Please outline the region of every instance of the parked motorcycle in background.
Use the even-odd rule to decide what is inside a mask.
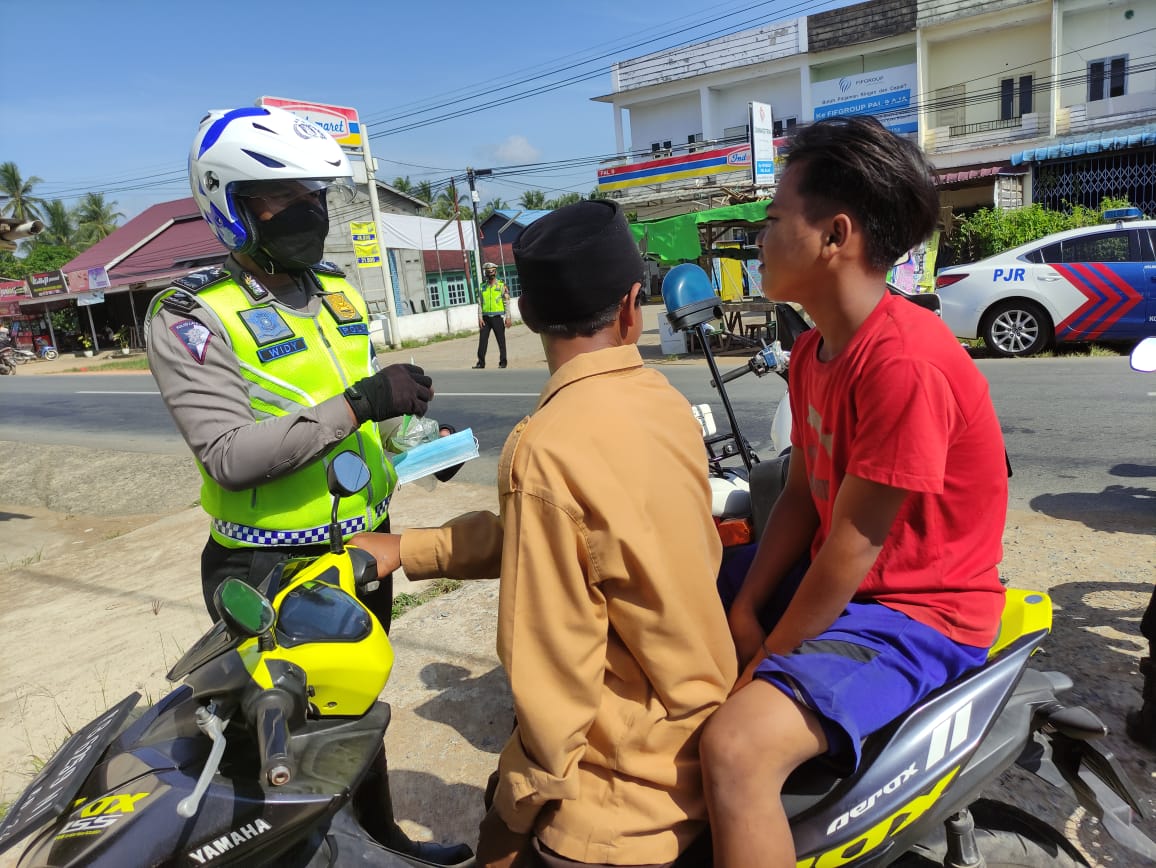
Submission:
[[[16,358],[16,352],[14,348],[10,346],[0,347],[0,375],[14,375],[16,372],[16,368],[19,363]]]

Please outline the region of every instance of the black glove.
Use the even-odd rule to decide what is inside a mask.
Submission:
[[[357,382],[345,390],[345,396],[356,416],[359,426],[368,421],[379,421],[407,414],[423,416],[433,395],[432,379],[425,375],[422,368],[409,364],[395,364]]]

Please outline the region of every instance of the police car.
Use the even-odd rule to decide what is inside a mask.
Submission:
[[[982,338],[988,349],[999,356],[1030,356],[1058,342],[1137,339],[1156,334],[1156,220],[1139,220],[1143,216],[1137,207],[1104,211],[1105,224],[1056,233],[972,264],[945,268],[937,275],[936,288],[941,298],[941,316],[957,337],[967,339]]]

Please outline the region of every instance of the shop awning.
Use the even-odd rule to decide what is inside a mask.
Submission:
[[[1032,149],[1028,149],[1012,155],[1011,162],[1013,166],[1026,163],[1083,156],[1106,151],[1156,146],[1156,122],[1136,127],[1082,135]]]
[[[700,237],[700,227],[709,227],[720,231],[727,228],[738,228],[756,230],[763,225],[770,199],[690,213],[660,220],[638,222],[631,225],[631,230],[642,251],[648,256],[666,265],[698,259],[703,253]]]
[[[946,186],[965,183],[1003,174],[1016,175],[1024,174],[1027,169],[1013,169],[1004,162],[998,164],[973,167],[964,167],[941,171],[937,176],[936,181],[937,186]]]

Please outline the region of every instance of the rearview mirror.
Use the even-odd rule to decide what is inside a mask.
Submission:
[[[334,458],[327,469],[327,480],[330,493],[335,496],[348,497],[362,490],[370,483],[370,471],[363,459],[356,453],[352,451],[343,451]]]
[[[1156,337],[1149,337],[1144,339],[1133,349],[1130,359],[1131,366],[1134,370],[1142,372],[1156,372]]]
[[[214,594],[215,607],[233,635],[250,637],[263,635],[272,628],[275,618],[275,613],[271,604],[261,593],[238,578],[229,577],[217,588]]]

